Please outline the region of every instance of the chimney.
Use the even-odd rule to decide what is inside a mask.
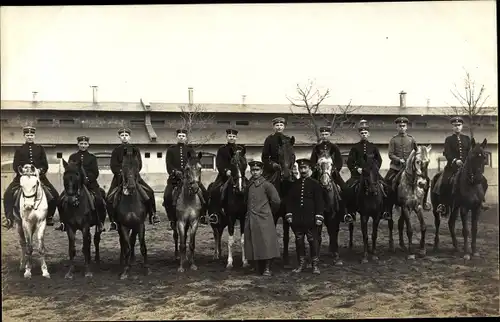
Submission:
[[[93,104],[98,104],[97,94],[98,88],[98,86],[94,85],[89,86],[92,88],[93,92]]]
[[[193,105],[193,89],[192,87],[188,87],[188,97],[189,105]]]
[[[37,91],[33,91],[32,94],[32,101],[33,103],[37,103],[38,102],[36,97],[38,93]]]
[[[430,100],[431,99],[427,98],[427,105],[425,106],[430,107]]]
[[[245,105],[246,95],[242,95],[242,101],[241,105]]]
[[[400,108],[406,108],[406,95],[407,93],[403,91],[402,91],[399,93],[400,97]]]

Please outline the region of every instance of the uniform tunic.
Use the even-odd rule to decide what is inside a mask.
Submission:
[[[281,201],[277,191],[273,185],[262,177],[251,180],[246,192],[246,199],[247,209],[244,233],[244,244],[246,257],[250,260],[265,260],[280,257],[280,251],[276,229],[274,223],[273,212],[279,209]]]
[[[324,211],[324,207],[323,190],[320,184],[314,179],[309,177],[305,178],[301,178],[293,183],[288,192],[285,203],[285,209],[286,213],[292,213],[292,226],[296,227],[300,230],[308,230],[316,226],[316,219],[315,217],[317,214],[322,215]]]
[[[188,154],[191,156],[195,156],[196,154],[194,150],[191,146],[183,144],[184,143],[179,143],[168,147],[166,155],[166,168],[168,175],[169,173],[168,183],[172,183],[176,179],[172,175],[175,170],[182,171],[187,163],[189,158],[188,159]]]
[[[390,139],[389,145],[389,149],[388,153],[391,161],[390,164],[390,169],[394,169],[394,170],[398,171],[402,168],[402,164],[400,162],[401,159],[407,160],[416,143],[415,139],[411,135],[405,134],[399,134]]]
[[[359,173],[357,172],[357,168],[363,168],[365,164],[364,156],[366,155],[369,158],[373,158],[377,163],[379,169],[382,164],[382,159],[379,151],[377,147],[373,143],[366,141],[361,140],[352,147],[348,156],[347,165],[351,173],[351,178],[355,177],[355,178],[359,177]]]
[[[69,161],[77,163],[79,167],[82,167],[85,171],[87,186],[99,197],[99,185],[97,181],[99,174],[97,159],[95,155],[87,151],[79,151],[69,156]]]
[[[262,152],[261,159],[262,162],[267,165],[272,162],[279,163],[279,157],[278,152],[281,140],[284,138],[291,139],[291,138],[281,133],[276,132],[276,133],[269,135],[265,140]]]
[[[456,164],[456,160],[460,160],[464,163],[471,146],[471,140],[469,136],[461,134],[458,135],[454,134],[445,138],[444,150],[443,154],[447,161],[447,163],[444,169],[443,178],[443,183],[447,183],[452,174],[458,170],[458,166]]]
[[[334,165],[338,172],[339,171],[340,171],[343,165],[343,161],[342,156],[340,150],[337,145],[329,141],[325,141],[327,142],[322,142],[315,145],[313,148],[310,159],[313,168],[316,165],[319,157],[318,153],[318,149],[326,149],[334,162]]]
[[[228,143],[219,148],[217,152],[216,161],[216,166],[218,171],[218,175],[216,180],[222,181],[223,179],[227,179],[226,174],[227,170],[230,170],[231,159],[234,152],[238,150],[243,150],[243,147],[240,145]]]

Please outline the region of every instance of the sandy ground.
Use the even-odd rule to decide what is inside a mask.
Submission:
[[[328,237],[324,228],[321,270],[321,276],[312,275],[310,270],[298,275],[293,273],[278,260],[274,266],[274,276],[269,278],[251,274],[241,267],[241,255],[238,232],[235,249],[235,268],[226,272],[224,260],[213,260],[213,236],[210,226],[203,226],[198,230],[196,256],[199,271],[177,272],[178,263],[174,260],[172,232],[168,230],[165,215],[160,225],[147,227],[147,242],[152,274],[144,277],[140,264],[142,259],[137,245],[137,261],[128,280],[120,281],[118,233],[104,232],[101,243],[101,257],[103,261],[100,268],[94,266],[94,278],[86,279],[83,275],[83,260],[81,252],[81,234],[77,234],[77,270],[74,281],[63,279],[68,267],[67,238],[65,233],[58,232],[49,227],[46,234],[47,257],[52,279],[42,278],[36,250],[33,278],[26,281],[19,273],[19,246],[16,233],[2,228],[2,308],[4,321],[49,320],[122,320],[151,319],[239,319],[262,318],[344,318],[391,317],[487,316],[499,315],[498,208],[494,207],[482,215],[479,227],[478,246],[481,256],[465,263],[461,254],[453,254],[446,221],[441,224],[441,249],[436,252],[432,250],[434,232],[432,213],[426,213],[428,257],[408,261],[402,251],[389,252],[387,223],[383,222],[379,229],[380,261],[363,264],[359,262],[362,250],[361,233],[356,222],[354,250],[350,251],[346,248],[348,237],[347,226],[343,225],[340,233],[341,254],[346,263],[343,267],[332,266],[332,258],[327,252]],[[295,265],[295,247],[291,233],[292,265]],[[223,256],[227,256],[227,229],[223,243]],[[460,221],[457,226],[460,248],[462,244]],[[279,224],[278,232],[281,237],[282,229]]]

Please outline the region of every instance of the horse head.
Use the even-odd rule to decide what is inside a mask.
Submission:
[[[430,162],[430,152],[432,148],[431,144],[427,146],[418,146],[415,144],[412,151],[409,156],[405,166],[405,173],[409,176],[413,178],[413,183],[423,188],[427,183],[426,179],[428,166]]]
[[[65,170],[63,174],[63,182],[65,194],[68,201],[76,207],[79,205],[79,199],[80,193],[83,183],[83,176],[81,172],[80,168],[76,162],[66,162],[63,158],[63,165]]]
[[[278,147],[278,160],[281,167],[281,176],[282,180],[286,180],[291,181],[292,179],[291,173],[292,167],[295,162],[295,156],[294,149],[295,137],[293,136],[290,138],[283,136],[279,136]]]
[[[188,151],[187,157],[188,161],[184,169],[184,180],[185,184],[188,184],[190,194],[193,195],[197,193],[199,189],[199,185],[201,181],[201,173],[202,165],[201,163],[202,153],[198,151],[198,154],[193,155]]]
[[[135,191],[138,183],[139,173],[139,163],[137,154],[137,150],[133,147],[125,147],[123,152],[122,173],[122,180],[123,194],[128,195]]]
[[[484,149],[485,149],[487,142],[486,137],[481,144],[477,144],[474,138],[472,138],[471,143],[471,147],[464,165],[465,170],[470,184],[478,184],[481,182],[483,173],[484,173],[485,155]]]
[[[372,157],[368,157],[365,153],[364,158],[364,164],[360,178],[360,182],[366,196],[378,196],[381,192],[381,187],[379,181],[379,167],[376,161]]]
[[[230,151],[231,156],[230,165],[231,174],[234,182],[234,187],[238,193],[243,193],[245,190],[245,174],[247,167],[247,161],[245,155],[247,150],[244,145],[241,149],[231,150]]]
[[[319,175],[319,180],[321,185],[328,190],[332,190],[332,174],[336,169],[333,164],[334,163],[332,158],[327,147],[326,143],[321,143],[315,146],[315,153],[318,157],[317,166],[316,165]]]
[[[39,175],[40,175],[39,171],[34,165],[30,164],[25,164],[23,167],[19,166],[18,170],[21,175],[20,180],[20,186],[22,191],[22,195],[25,200],[24,203],[24,208],[28,210],[32,209],[34,207],[37,193],[40,185]]]

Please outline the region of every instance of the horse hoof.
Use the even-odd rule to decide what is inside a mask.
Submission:
[[[366,258],[364,258],[361,260],[361,264],[365,264],[368,263],[368,259]]]
[[[68,273],[65,275],[65,279],[71,279],[69,280],[73,279],[73,274],[72,273]]]
[[[216,260],[220,260],[220,256],[217,254],[213,256],[213,259]]]
[[[121,274],[120,276],[120,280],[126,280],[128,278],[128,274]]]
[[[419,251],[419,256],[421,257],[425,257],[426,255],[426,251],[427,250],[423,249]]]
[[[244,262],[243,263],[242,267],[244,268],[248,268],[250,266],[248,262],[246,261]]]
[[[227,270],[231,270],[233,267],[233,265],[231,264],[227,264],[226,267]]]
[[[43,272],[42,275],[44,278],[50,279],[51,277],[49,272]]]
[[[190,267],[190,269],[194,271],[198,270],[198,267],[194,264],[193,263]]]
[[[93,273],[91,272],[86,272],[85,275],[86,278],[92,278],[93,277]]]
[[[149,267],[145,269],[145,275],[147,276],[151,275],[151,271]]]
[[[415,260],[415,255],[413,254],[409,255],[407,257],[408,260]]]
[[[334,265],[337,266],[343,266],[344,264],[345,263],[341,260],[338,260],[334,262]]]
[[[184,273],[185,271],[186,270],[182,267],[179,267],[177,271],[180,273]]]
[[[372,260],[377,261],[379,260],[379,257],[375,255],[373,255],[372,258]]]
[[[471,258],[469,254],[465,254],[463,257],[464,260],[470,260]]]
[[[475,257],[480,257],[480,253],[478,252],[474,252],[472,256]]]
[[[24,278],[29,279],[31,279],[32,275],[31,272],[25,272],[24,274]]]

